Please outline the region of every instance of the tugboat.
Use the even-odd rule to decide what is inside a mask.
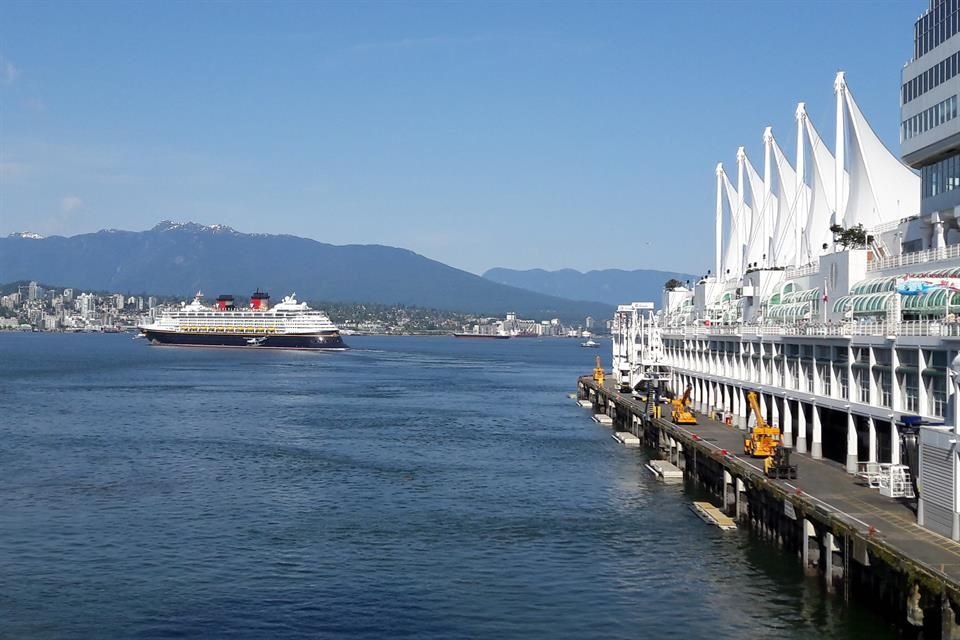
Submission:
[[[142,335],[155,345],[225,347],[245,347],[312,350],[343,350],[347,348],[342,339],[339,330],[322,311],[312,309],[305,303],[298,302],[293,294],[284,297],[281,302],[270,308],[270,295],[257,289],[251,296],[248,308],[236,308],[233,296],[223,295],[218,297],[213,307],[202,304],[203,293],[199,291],[192,302],[173,310],[168,310],[153,321],[137,326]]]

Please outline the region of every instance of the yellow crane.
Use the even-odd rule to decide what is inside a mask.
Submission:
[[[746,396],[755,419],[755,424],[749,437],[744,440],[744,453],[754,457],[772,457],[777,448],[781,443],[781,432],[778,426],[766,423],[761,412],[757,393],[750,390]]]
[[[601,360],[599,354],[596,358],[596,365],[593,372],[593,380],[600,385],[604,385],[604,371],[601,364]]]
[[[671,417],[674,424],[683,424],[696,425],[697,421],[695,415],[688,407],[690,402],[691,386],[687,385],[683,395],[680,399],[675,398],[671,401],[672,405]]]

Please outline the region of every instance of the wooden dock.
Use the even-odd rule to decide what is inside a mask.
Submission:
[[[611,435],[612,438],[621,444],[626,447],[637,448],[640,446],[641,442],[639,438],[632,433],[620,431],[614,431]]]
[[[899,624],[915,629],[922,626],[926,637],[960,639],[960,544],[916,525],[915,503],[883,497],[835,461],[796,454],[790,460],[799,467],[797,480],[772,480],[763,475],[762,460],[743,455],[744,431],[711,419],[705,407],[696,407],[698,425],[680,426],[666,419],[645,414],[645,405],[639,399],[617,391],[609,380],[600,386],[587,375],[578,381],[578,397],[591,403],[593,413],[611,414],[614,429],[631,431],[647,446],[655,449],[701,489],[713,494],[721,504],[718,511],[784,549],[797,555],[805,571],[820,573],[828,589],[839,591],[846,599],[852,590],[866,592],[879,606],[897,616]]]
[[[683,482],[683,471],[671,463],[661,460],[651,460],[646,466],[657,478],[665,482]]]
[[[702,501],[696,501],[692,503],[691,508],[698,516],[706,522],[719,528],[724,531],[733,530],[738,529],[734,520],[722,512],[719,508],[708,502]]]

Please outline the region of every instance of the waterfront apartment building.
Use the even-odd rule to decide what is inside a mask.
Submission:
[[[960,541],[960,466],[958,462],[960,375],[960,236],[956,214],[960,209],[960,157],[958,0],[933,0],[914,28],[914,58],[903,68],[901,95],[901,154],[891,153],[870,127],[841,71],[834,80],[835,124],[831,145],[809,119],[803,102],[796,108],[795,154],[789,159],[769,127],[763,130],[762,172],[755,168],[745,147],[736,150],[736,178],[731,180],[722,164],[716,167],[715,268],[691,288],[668,291],[655,321],[663,362],[670,367],[670,385],[677,394],[689,387],[700,409],[723,414],[745,429],[751,416],[746,393],[756,390],[764,418],[781,426],[785,444],[801,454],[832,459],[872,481],[882,475],[893,498],[918,493],[918,524]],[[643,340],[635,335],[638,312],[635,305],[622,305],[614,322],[614,375],[623,389],[643,373]],[[903,491],[890,490],[893,479]]]

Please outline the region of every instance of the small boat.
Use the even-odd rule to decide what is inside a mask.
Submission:
[[[586,341],[581,343],[580,347],[593,348],[597,348],[599,347],[599,343],[591,339],[589,339]]]
[[[250,338],[246,340],[247,344],[254,346],[258,346],[262,344],[262,343],[266,341],[266,336],[260,337]]]

